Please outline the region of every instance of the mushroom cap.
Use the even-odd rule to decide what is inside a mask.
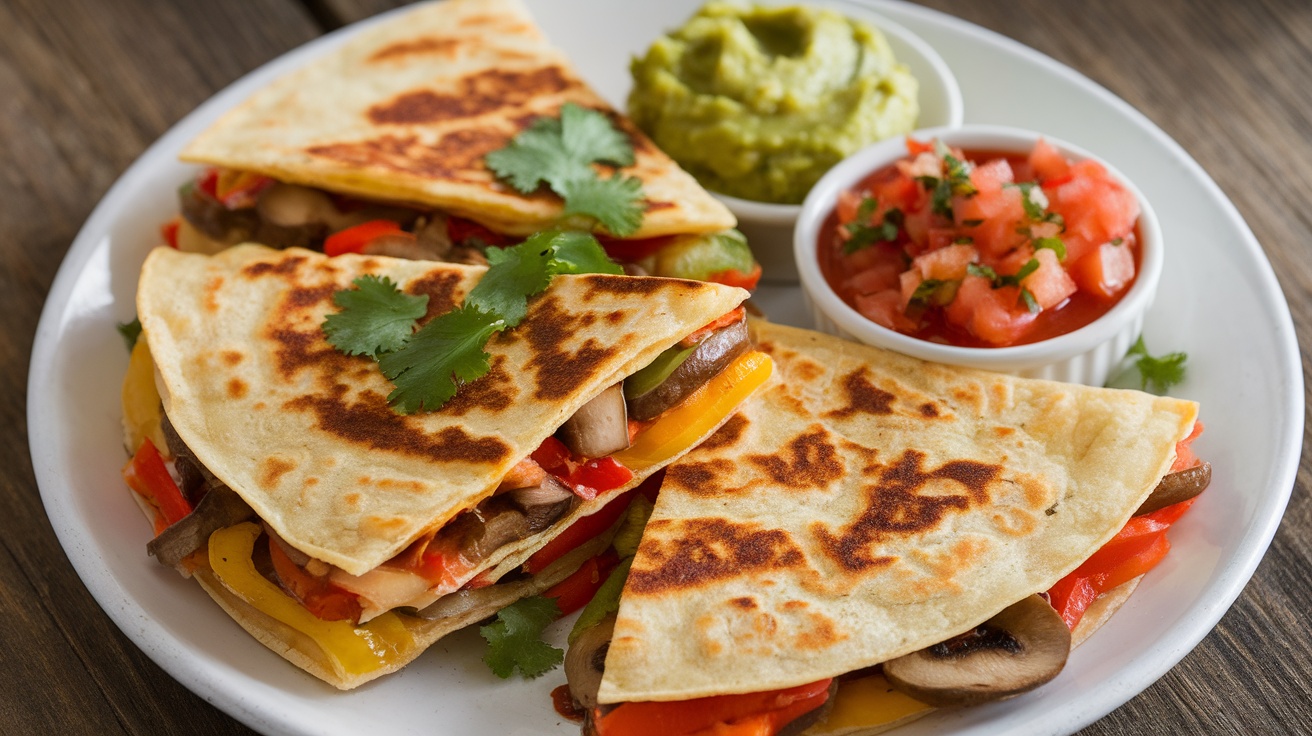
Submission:
[[[1013,696],[1033,689],[1055,678],[1064,667],[1071,645],[1070,631],[1057,612],[1040,595],[1032,595],[1012,605],[974,629],[941,643],[883,663],[884,674],[894,688],[920,701],[939,707],[970,705]]]

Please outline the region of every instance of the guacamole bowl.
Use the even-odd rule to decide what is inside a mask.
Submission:
[[[917,128],[956,126],[963,122],[963,103],[961,91],[951,70],[938,53],[925,41],[897,23],[859,9],[844,7],[843,12],[855,19],[869,23],[881,31],[898,61],[906,65],[919,84]],[[762,268],[762,280],[769,283],[791,284],[799,281],[792,251],[793,229],[802,209],[801,204],[778,204],[716,193],[712,185],[712,194],[731,210]]]
[[[794,258],[807,303],[817,329],[929,361],[1089,385],[1103,385],[1141,334],[1144,317],[1154,298],[1163,268],[1162,234],[1155,212],[1137,187],[1116,170],[1079,147],[1033,131],[999,126],[970,125],[926,130],[865,148],[830,170],[808,194],[794,228]]]

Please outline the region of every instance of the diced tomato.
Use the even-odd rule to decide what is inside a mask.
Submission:
[[[1019,339],[1037,316],[1021,304],[1018,287],[993,288],[987,279],[971,275],[964,279],[953,302],[944,309],[948,320],[985,342],[997,345],[1004,345],[1012,343]]]
[[[853,222],[856,218],[861,204],[864,199],[863,195],[851,190],[845,190],[840,192],[835,205],[835,212],[838,218],[839,224],[847,224]]]
[[[1012,166],[1005,158],[996,158],[976,167],[970,174],[970,180],[972,184],[980,193],[993,193],[1002,189],[1004,184],[1015,182]]]
[[[893,330],[906,331],[915,330],[915,323],[904,314],[902,295],[899,290],[885,290],[873,294],[856,296],[854,301],[856,309],[864,316],[876,323]]]
[[[382,236],[402,232],[400,224],[392,220],[381,219],[364,222],[329,235],[324,242],[324,253],[329,256],[337,256],[347,253],[362,253],[367,245],[374,240]]]
[[[962,244],[954,244],[924,253],[913,260],[912,267],[920,272],[923,278],[945,281],[962,279],[966,276],[968,265],[979,260],[979,253],[973,246]]]
[[[630,491],[624,495],[609,502],[595,513],[578,519],[531,556],[524,564],[523,569],[530,574],[535,574],[585,542],[594,538],[614,524],[626,510],[634,492]]]
[[[789,723],[821,706],[827,701],[832,680],[828,679],[796,687],[759,693],[714,696],[669,702],[648,701],[624,703],[603,715],[600,710],[593,710],[593,722],[598,736],[691,736],[705,734],[732,736],[760,735],[771,736]]]
[[[1055,251],[1046,247],[1035,252],[1034,258],[1038,261],[1039,267],[1022,280],[1021,285],[1028,289],[1041,309],[1054,309],[1067,300],[1077,289],[1076,283],[1062,266]]]
[[[1113,299],[1135,278],[1136,266],[1133,252],[1129,243],[1118,244],[1104,243],[1096,247],[1071,265],[1071,275],[1080,288],[1105,300]]]
[[[922,153],[931,153],[935,150],[932,142],[922,142],[908,135],[905,139],[907,148],[910,155],[914,157]]]
[[[1164,558],[1171,547],[1165,533],[1197,499],[1190,499],[1142,516],[1133,517],[1116,536],[1096,552],[1078,568],[1047,592],[1050,602],[1070,628],[1074,628],[1079,622],[1090,604],[1100,595],[1151,570]]]
[[[1070,164],[1058,150],[1044,139],[1040,137],[1028,158],[1029,163],[1040,180],[1045,182],[1069,175]]]
[[[954,197],[954,215],[964,234],[972,239],[976,248],[985,256],[1001,256],[1027,239],[1024,233],[1018,231],[1026,220],[1022,189],[1010,187],[981,192],[968,198]]]
[[[1140,212],[1138,203],[1133,194],[1113,178],[1100,163],[1086,159],[1072,165],[1070,171],[1071,178],[1060,185],[1045,187],[1051,209],[1063,217],[1066,228],[1063,238],[1067,248],[1068,262],[1077,262],[1089,251],[1099,245],[1131,233]]]
[[[340,620],[358,622],[362,609],[358,596],[337,586],[328,579],[314,576],[297,565],[287,554],[278,542],[270,537],[268,546],[272,563],[283,589],[297,599],[311,613],[322,620],[333,621]]]
[[[214,167],[208,167],[197,178],[196,183],[197,189],[212,199],[217,199],[217,187],[219,175],[219,170]]]
[[[619,563],[619,556],[613,548],[608,548],[604,553],[588,560],[576,571],[564,580],[543,593],[543,597],[556,599],[562,617],[580,609],[589,602],[606,579]]]
[[[864,295],[886,290],[899,288],[899,278],[902,268],[898,263],[892,262],[876,263],[871,267],[860,271],[843,283],[844,292],[855,295]]]

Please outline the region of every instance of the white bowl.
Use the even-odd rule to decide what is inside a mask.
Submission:
[[[1145,315],[1154,298],[1162,271],[1164,253],[1160,226],[1154,211],[1139,189],[1115,168],[1103,162],[1109,172],[1137,197],[1141,210],[1139,221],[1141,255],[1138,275],[1127,293],[1107,313],[1078,330],[1036,343],[999,348],[967,348],[934,343],[897,332],[874,323],[843,301],[830,287],[821,272],[817,252],[820,232],[840,193],[856,185],[869,174],[909,155],[904,139],[883,141],[857,152],[829,171],[815,186],[804,201],[794,234],[795,262],[810,311],[819,330],[929,361],[1010,373],[1023,376],[1101,386],[1139,336]],[[1097,157],[1074,145],[1027,129],[969,124],[963,127],[923,130],[913,135],[917,140],[928,141],[937,138],[950,146],[971,150],[1028,153],[1041,136],[1069,158],[1079,160]]]
[[[907,66],[919,83],[918,99],[920,110],[917,126],[923,128],[960,125],[963,120],[963,104],[961,92],[955,77],[945,62],[929,44],[902,26],[879,15],[844,5],[835,9],[851,17],[870,23],[884,34],[896,58]],[[711,192],[714,196],[726,205],[738,219],[738,229],[744,233],[755,256],[762,266],[762,280],[771,283],[797,283],[798,277],[792,254],[793,227],[801,211],[801,204],[777,204],[745,199]]]

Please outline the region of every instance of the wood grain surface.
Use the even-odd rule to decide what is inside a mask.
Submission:
[[[117,630],[88,593],[68,562],[43,511],[28,452],[25,413],[29,353],[43,301],[70,242],[98,200],[135,157],[179,118],[241,74],[324,32],[394,6],[387,0],[5,0],[0,9],[0,268],[0,463],[9,470],[0,477],[0,658],[0,734],[242,734],[250,731],[171,679]],[[1304,0],[922,0],[924,4],[998,31],[1086,74],[1142,111],[1186,149],[1233,200],[1268,253],[1289,302],[1302,345],[1312,344],[1312,43],[1312,4]],[[1089,734],[1312,733],[1312,511],[1307,492],[1312,462],[1305,451],[1290,505],[1270,551],[1236,604],[1207,638],[1156,684],[1083,732]]]

